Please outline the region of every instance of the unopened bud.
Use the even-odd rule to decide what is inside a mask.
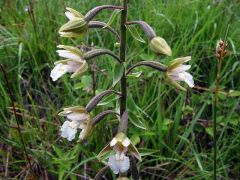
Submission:
[[[170,56],[172,55],[172,53],[171,49],[167,43],[163,38],[159,37],[155,37],[151,40],[150,45],[150,47],[152,51],[158,54],[164,54]]]
[[[88,24],[87,23],[83,18],[77,17],[73,19],[68,22],[61,27],[59,31],[60,35],[64,37],[76,37],[80,36],[86,32],[88,28]]]

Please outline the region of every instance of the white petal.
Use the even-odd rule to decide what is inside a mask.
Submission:
[[[80,132],[79,139],[83,140],[85,135],[85,129],[84,129]]]
[[[66,17],[70,20],[73,20],[75,18],[74,14],[70,13],[72,12],[66,11],[65,13]]]
[[[125,147],[128,147],[130,144],[130,139],[129,138],[125,138],[123,142],[122,141],[122,145]]]
[[[68,125],[72,122],[68,121],[65,121],[60,130],[61,131],[61,135],[63,138],[67,138],[69,140],[67,141],[72,141],[74,139],[77,132],[77,128],[72,128]]]
[[[67,50],[57,50],[57,53],[59,53],[59,56],[62,57],[69,59],[78,60],[82,60],[81,56],[77,54]]]
[[[117,139],[115,137],[111,140],[110,145],[111,147],[115,145],[116,145],[117,141]]]
[[[170,73],[171,74],[176,74],[187,71],[188,70],[191,68],[191,65],[181,65],[173,69]]]
[[[192,87],[190,88],[194,87],[194,82],[193,77],[190,73],[184,72],[183,75],[184,73],[184,77],[183,81],[184,81],[190,86],[188,87]]]
[[[88,119],[89,117],[89,115],[85,113],[80,113],[74,112],[69,114],[66,116],[66,117],[71,120],[74,121],[83,121]]]
[[[117,160],[115,155],[111,155],[109,158],[108,163],[109,167],[110,167],[114,174],[118,174],[120,172],[122,173],[127,172],[130,166],[130,161],[128,157],[124,155],[123,158],[123,160]]]
[[[52,71],[51,70],[50,76],[54,82],[55,81],[58,79],[67,72],[67,66],[62,64],[62,63],[58,64],[57,64]]]

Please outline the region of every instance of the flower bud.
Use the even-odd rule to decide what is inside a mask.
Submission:
[[[86,32],[88,28],[88,24],[86,20],[85,20],[83,15],[79,12],[75,10],[70,8],[65,8],[68,10],[65,13],[66,17],[70,20],[60,28],[59,32],[61,36],[66,37],[76,37],[80,36]]]
[[[155,37],[151,40],[150,45],[150,47],[152,51],[158,54],[164,54],[170,56],[172,55],[172,53],[171,49],[167,43],[163,38],[159,37]]]
[[[73,18],[75,19],[71,20],[62,26],[59,31],[60,35],[64,37],[78,37],[82,35],[87,31],[88,27],[88,25],[86,21],[82,18]]]

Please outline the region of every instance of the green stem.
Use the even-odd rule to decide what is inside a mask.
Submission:
[[[121,12],[121,25],[120,42],[120,59],[123,66],[126,59],[126,45],[127,41],[126,36],[126,25],[125,27],[127,20],[127,10],[128,12],[127,0],[122,0],[122,3],[123,9]],[[121,79],[121,92],[122,96],[120,100],[120,115],[121,117],[126,110],[127,96],[127,85],[125,72],[124,70],[123,76]]]

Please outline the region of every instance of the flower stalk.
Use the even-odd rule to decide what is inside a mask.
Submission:
[[[227,46],[226,42],[221,40],[217,43],[216,56],[218,61],[217,66],[217,74],[215,84],[214,104],[214,116],[213,129],[214,153],[214,180],[218,179],[217,178],[217,118],[218,100],[219,89],[221,77],[222,63],[223,59],[227,52],[226,50]]]

